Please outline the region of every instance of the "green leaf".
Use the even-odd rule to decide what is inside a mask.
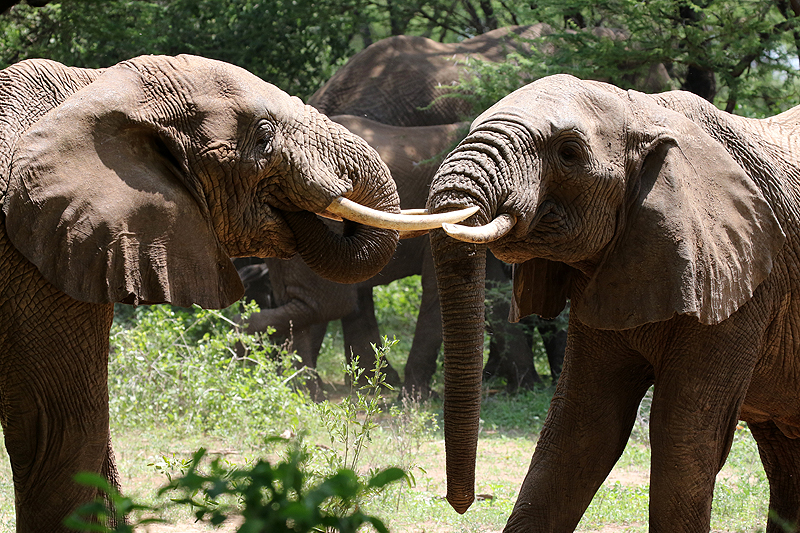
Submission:
[[[368,486],[378,488],[380,488],[406,477],[406,473],[402,469],[394,467],[390,467],[379,472],[368,481]]]

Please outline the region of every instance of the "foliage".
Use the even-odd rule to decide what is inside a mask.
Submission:
[[[554,33],[535,40],[530,56],[513,55],[503,64],[474,64],[476,76],[464,80],[459,92],[475,94],[479,109],[484,109],[506,94],[526,83],[543,76],[558,73],[569,73],[578,77],[608,81],[623,88],[643,88],[652,66],[663,64],[672,80],[673,87],[689,90],[711,100],[728,111],[751,116],[771,115],[786,109],[798,102],[798,18],[785,2],[770,2],[766,0],[707,0],[695,3],[666,0],[643,2],[632,0],[579,1],[572,3],[568,13],[561,2],[547,0],[537,3],[538,20],[551,21],[563,15],[564,23],[556,24]],[[589,31],[593,28],[605,28],[605,31]]]
[[[318,415],[330,437],[331,451],[329,462],[331,469],[347,468],[355,470],[365,446],[370,442],[372,431],[379,427],[377,420],[383,409],[384,399],[382,393],[384,388],[391,391],[392,387],[385,382],[385,375],[381,370],[386,367],[386,355],[396,341],[389,341],[385,336],[381,347],[373,346],[376,357],[373,372],[366,372],[358,366],[359,356],[355,353],[349,363],[343,362],[346,378],[350,385],[350,394],[339,403],[323,402],[318,405]],[[341,451],[337,451],[334,446],[341,443]]]
[[[396,349],[407,354],[410,349],[415,332],[417,317],[420,309],[422,292],[420,275],[415,275],[395,280],[390,284],[373,287],[373,297],[376,319],[380,325],[382,331],[391,332],[399,341]]]
[[[159,491],[159,495],[174,492],[180,493],[167,506],[148,506],[134,503],[130,498],[123,498],[101,478],[84,475],[79,481],[97,487],[114,506],[109,506],[101,499],[84,506],[68,522],[72,527],[104,532],[111,530],[103,525],[112,515],[118,525],[114,532],[132,532],[129,513],[136,512],[138,517],[161,512],[168,506],[192,506],[196,519],[217,526],[233,516],[241,515],[244,521],[238,530],[243,532],[278,531],[330,531],[355,532],[362,524],[369,523],[378,531],[387,531],[382,521],[361,511],[367,499],[380,493],[390,484],[402,478],[413,484],[413,479],[402,468],[372,469],[367,477],[358,473],[362,454],[379,425],[377,419],[383,412],[386,402],[381,392],[387,387],[382,369],[385,365],[385,356],[393,344],[385,338],[382,348],[375,347],[376,367],[360,387],[363,369],[358,368],[357,356],[346,369],[352,385],[350,397],[337,404],[324,403],[315,407],[329,433],[331,446],[322,451],[325,466],[321,470],[311,465],[312,454],[297,439],[288,446],[285,460],[275,465],[262,458],[245,468],[239,468],[218,457],[211,462],[207,473],[202,472],[201,464],[206,452],[201,448],[189,462],[163,456],[163,463],[152,465],[167,476],[169,483]],[[209,313],[200,309],[190,313],[161,306],[140,314],[140,322],[154,321],[174,336],[185,338],[194,325],[203,324]],[[214,337],[218,324],[213,323],[198,341],[198,347]],[[191,327],[185,329],[179,316],[195,317]],[[140,517],[134,524],[143,524],[156,519]],[[195,403],[194,408],[205,411],[204,401]],[[214,312],[212,316],[228,321],[226,317]],[[181,471],[179,477],[171,474],[176,468]],[[130,330],[140,334],[137,326]],[[248,403],[253,401],[252,393],[247,399]],[[267,442],[282,441],[276,438]]]
[[[296,425],[305,410],[302,385],[304,374],[295,369],[293,356],[257,336],[245,335],[231,319],[240,309],[238,305],[223,311],[198,309],[187,310],[164,305],[137,308],[120,317],[112,328],[109,365],[110,415],[115,424],[131,427],[150,427],[165,425],[184,431],[234,431],[260,435],[265,428],[283,425]],[[251,312],[257,308],[252,305],[243,311]]]
[[[207,473],[203,472],[203,460],[207,452],[201,448],[185,466],[185,471],[180,475],[170,479],[168,484],[160,489],[159,494],[178,493],[165,507],[188,506],[193,509],[196,519],[217,526],[235,516],[242,516],[243,522],[237,529],[240,533],[335,531],[343,533],[355,533],[361,525],[368,523],[381,533],[389,531],[380,519],[362,512],[356,503],[368,495],[379,491],[406,476],[400,468],[388,468],[377,472],[363,483],[353,470],[341,469],[317,482],[309,481],[305,470],[309,455],[297,441],[287,447],[287,457],[274,465],[266,459],[259,460],[249,468],[228,468],[218,457],[211,462]],[[82,507],[65,522],[68,526],[77,530],[107,533],[131,533],[136,526],[161,520],[150,518],[140,518],[142,512],[155,513],[164,509],[134,503],[130,498],[124,498],[100,476],[81,474],[75,481],[99,488],[116,507],[115,511],[109,511],[104,501],[99,499]],[[118,525],[113,530],[103,524],[111,512],[116,515]],[[135,511],[138,516],[128,524],[122,518]],[[330,510],[348,510],[339,514]]]
[[[514,56],[502,64],[475,66],[479,75],[461,88],[475,93],[484,108],[528,81],[549,74],[567,72],[584,78],[603,79],[625,88],[644,86],[651,66],[663,63],[675,87],[693,91],[730,111],[749,116],[773,114],[797,101],[797,71],[800,30],[793,3],[786,0],[653,0],[646,2],[623,0],[517,3],[494,0],[322,0],[62,0],[37,9],[21,3],[0,16],[0,67],[30,57],[47,57],[73,66],[103,67],[143,53],[171,54],[190,53],[236,63],[293,94],[308,98],[351,54],[381,38],[399,34],[422,35],[450,43],[508,25],[546,22],[556,31],[542,40],[530,56]]]
[[[260,460],[248,470],[229,470],[221,466],[219,459],[212,461],[209,474],[200,474],[198,467],[205,453],[202,449],[196,453],[185,475],[174,480],[160,492],[177,491],[184,495],[173,500],[177,504],[190,505],[196,509],[195,516],[200,521],[208,520],[212,525],[219,525],[238,512],[238,506],[223,506],[216,501],[221,495],[234,496],[243,506],[241,514],[244,521],[237,531],[243,532],[300,532],[325,530],[353,533],[363,524],[369,523],[381,533],[388,531],[380,519],[363,513],[355,503],[366,494],[376,491],[404,477],[403,470],[391,468],[378,472],[363,484],[353,470],[341,469],[312,486],[308,486],[304,467],[309,455],[298,444],[290,447],[287,459],[274,466],[267,460]],[[342,513],[330,512],[344,509],[349,511]]]
[[[73,66],[100,68],[143,54],[173,54],[188,53],[225,61],[241,66],[290,93],[306,97],[331,76],[337,66],[352,52],[350,41],[362,21],[362,10],[356,8],[359,0],[331,0],[319,2],[284,0],[62,0],[38,9],[21,3],[0,17],[0,63],[3,67],[26,58],[45,57]]]
[[[134,514],[151,513],[155,511],[153,507],[134,502],[132,498],[124,496],[101,475],[93,473],[84,472],[76,475],[75,480],[77,484],[96,488],[103,496],[82,506],[71,515],[65,519],[64,524],[71,529],[84,532],[88,531],[102,533],[134,533],[135,526],[161,522],[162,520],[155,518],[141,518],[133,524],[127,522],[126,518]]]
[[[552,395],[552,389],[532,390],[522,390],[515,394],[501,393],[486,397],[482,403],[481,410],[481,429],[493,432],[501,431],[507,434],[537,434],[543,426]]]

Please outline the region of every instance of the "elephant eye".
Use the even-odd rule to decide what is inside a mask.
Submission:
[[[561,162],[565,165],[571,166],[580,162],[582,158],[583,152],[581,145],[576,141],[572,140],[568,140],[560,144],[558,148],[558,156]]]
[[[273,125],[268,122],[262,122],[258,127],[256,131],[255,148],[258,155],[268,155],[271,151],[272,143],[275,133]]]

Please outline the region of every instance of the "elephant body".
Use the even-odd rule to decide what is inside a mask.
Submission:
[[[374,121],[399,126],[423,126],[455,123],[475,115],[471,103],[462,98],[437,98],[448,93],[451,86],[459,81],[467,72],[463,65],[471,59],[494,62],[504,61],[508,53],[529,51],[529,41],[551,31],[545,23],[527,26],[514,26],[497,29],[457,43],[441,43],[424,37],[400,35],[380,40],[355,55],[321,88],[310,97],[308,103],[328,115],[348,114],[367,118]]]
[[[331,201],[343,195],[379,210],[398,212],[399,202],[387,168],[367,144],[293,97],[235,66],[191,56],[143,56],[100,71],[70,68],[48,60],[28,60],[0,71],[0,203],[0,317],[0,419],[13,472],[18,532],[66,531],[61,520],[96,495],[94,489],[78,486],[71,478],[80,471],[99,472],[115,485],[118,479],[109,437],[107,363],[114,302],[138,304],[167,302],[185,306],[224,307],[236,301],[244,291],[230,257],[302,254],[318,272],[341,281],[356,282],[373,276],[392,255],[398,233],[349,223],[347,236],[327,232],[314,214],[330,210]]]
[[[462,513],[472,500],[480,393],[480,360],[476,345],[482,344],[483,258],[485,248],[514,265],[512,318],[534,313],[553,317],[570,297],[571,311],[564,369],[506,531],[571,531],[625,447],[644,391],[654,385],[650,424],[652,452],[650,492],[650,531],[708,531],[715,477],[725,462],[738,420],[746,420],[755,438],[770,485],[768,532],[781,532],[780,521],[800,521],[800,389],[797,334],[800,312],[795,294],[800,287],[796,258],[800,250],[800,145],[800,107],[763,121],[727,115],[693,94],[676,91],[652,96],[564,76],[552,76],[533,83],[501,100],[473,123],[469,136],[446,158],[433,182],[428,206],[434,211],[479,204],[481,210],[466,227],[448,226],[430,235],[441,297],[445,351],[445,432],[447,444],[448,500]]]

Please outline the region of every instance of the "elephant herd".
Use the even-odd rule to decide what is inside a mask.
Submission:
[[[424,311],[440,316],[422,325],[437,328],[444,345],[444,421],[448,502],[461,514],[473,503],[484,361],[485,287],[494,271],[485,251],[512,266],[510,317],[517,321],[532,313],[552,319],[571,303],[563,371],[506,531],[572,531],[627,443],[642,395],[652,385],[650,530],[674,532],[708,531],[715,477],[726,460],[739,419],[749,423],[770,484],[768,533],[800,520],[800,271],[800,107],[766,119],[747,119],[724,113],[692,94],[676,91],[648,94],[564,75],[541,78],[503,98],[465,127],[461,108],[440,123],[431,118],[438,104],[455,104],[457,99],[430,100],[454,78],[450,69],[424,69],[458,53],[498,61],[494,52],[528,44],[502,35],[547,31],[540,26],[503,29],[450,47],[407,36],[378,43],[353,58],[306,104],[235,66],[194,56],[142,56],[102,70],[72,68],[47,60],[28,60],[0,71],[1,218],[0,245],[0,419],[13,472],[18,532],[65,531],[61,519],[96,493],[72,483],[75,472],[94,471],[119,484],[109,433],[107,367],[113,303],[228,306],[245,292],[231,258],[267,257],[275,299],[287,305],[264,309],[263,321],[313,301],[313,278],[348,305],[346,317],[318,312],[292,331],[313,355],[322,324],[337,317],[357,329],[371,329],[371,287],[393,276],[422,274]],[[411,385],[424,386],[437,333],[419,331],[419,366],[410,360],[406,372],[422,372]],[[370,63],[384,53],[387,69]],[[393,103],[402,107],[395,122],[390,119]],[[390,95],[384,104],[374,102],[375,94]],[[385,89],[397,82],[395,98]]]

